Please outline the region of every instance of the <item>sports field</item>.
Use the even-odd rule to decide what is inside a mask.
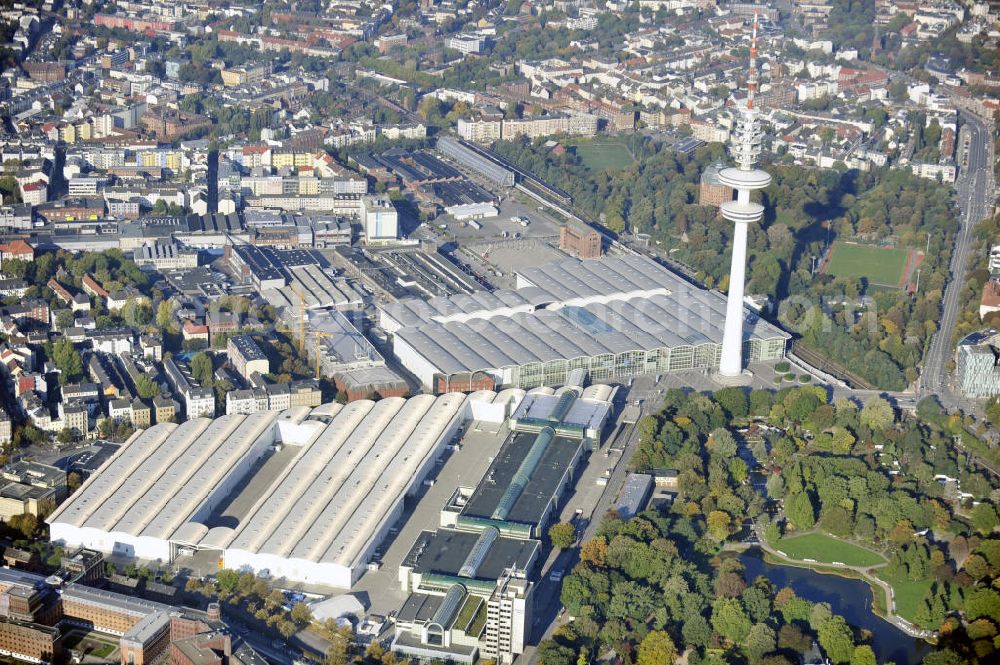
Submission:
[[[775,549],[782,551],[790,558],[801,560],[811,560],[824,563],[839,563],[851,566],[870,566],[885,563],[885,559],[880,555],[845,541],[840,540],[821,533],[811,533],[805,535],[782,538],[775,545]]]
[[[835,242],[832,248],[830,258],[825,268],[825,272],[838,277],[865,277],[873,284],[897,287],[901,286],[907,265],[908,250]]]
[[[593,170],[618,170],[629,167],[634,163],[634,159],[626,144],[622,142],[607,141],[603,142],[593,142],[576,145],[576,152],[587,167]]]

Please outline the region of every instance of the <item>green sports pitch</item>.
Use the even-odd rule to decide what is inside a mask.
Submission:
[[[810,562],[825,563],[836,563],[851,566],[873,566],[886,562],[881,555],[845,541],[837,539],[822,533],[810,533],[804,535],[782,538],[776,543],[775,548],[793,559]]]
[[[908,249],[887,248],[839,242],[835,242],[832,248],[830,257],[823,271],[836,277],[857,278],[863,277],[873,284],[895,287],[901,287],[903,282],[909,253]]]
[[[599,142],[581,143],[575,147],[578,156],[589,169],[597,171],[604,170],[619,170],[631,166],[635,161],[632,154],[625,143],[611,141],[609,142]]]

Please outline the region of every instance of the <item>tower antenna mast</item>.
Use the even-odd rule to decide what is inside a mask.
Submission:
[[[746,106],[738,108],[731,138],[730,152],[736,165],[719,172],[719,181],[735,190],[736,198],[721,205],[722,216],[734,224],[732,256],[726,314],[719,369],[717,379],[724,384],[745,383],[747,375],[743,369],[744,323],[746,316],[744,302],[748,225],[762,220],[764,212],[763,206],[750,200],[752,191],[767,187],[771,181],[770,175],[755,166],[760,154],[763,134],[755,104],[755,94],[758,82],[756,65],[758,16],[754,13],[747,84],[748,94]]]
[[[758,16],[755,12],[753,19],[750,52],[749,69],[747,83],[748,90],[747,109],[754,110],[754,102],[758,84],[756,63],[757,51]]]

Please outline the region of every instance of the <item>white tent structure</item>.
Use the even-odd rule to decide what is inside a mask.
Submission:
[[[417,489],[461,426],[478,411],[491,412],[497,394],[488,392],[468,396],[460,393],[335,404],[207,419],[196,419],[180,424],[159,424],[135,435],[48,518],[52,541],[147,560],[173,561],[180,553],[192,550],[217,550],[227,568],[270,572],[271,576],[295,581],[350,588],[362,575],[375,550],[402,514],[404,497]],[[281,465],[261,464],[280,447],[288,447]],[[226,520],[219,517],[221,507],[229,507]],[[252,484],[252,497],[240,494]],[[239,515],[230,514],[234,505],[240,505]]]

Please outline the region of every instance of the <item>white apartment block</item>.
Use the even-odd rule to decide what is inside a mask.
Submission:
[[[512,571],[508,571],[506,576],[499,580],[496,588],[487,602],[487,619],[481,653],[485,658],[506,664],[513,663],[516,657],[524,651],[525,643],[530,633],[532,596],[533,584],[523,576],[515,577]]]

